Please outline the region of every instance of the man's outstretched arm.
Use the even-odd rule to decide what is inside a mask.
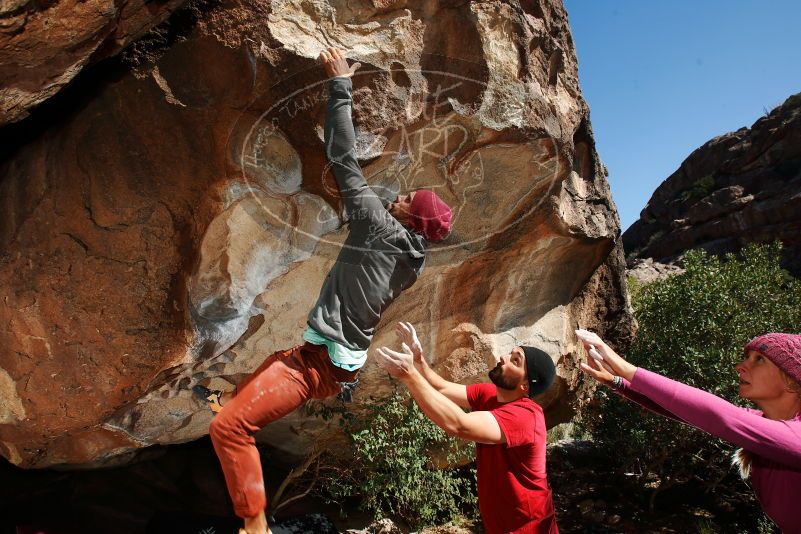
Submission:
[[[331,165],[345,209],[351,220],[369,219],[376,210],[384,211],[383,204],[368,185],[356,157],[355,148],[356,136],[352,121],[352,82],[351,77],[360,64],[349,67],[338,49],[330,48],[321,52],[320,57],[327,73],[331,78],[329,82],[329,98],[324,129],[326,155]]]
[[[500,444],[506,442],[505,436],[494,416],[489,411],[479,411],[466,413],[457,405],[437,390],[416,370],[411,353],[399,353],[383,347],[378,349],[375,360],[394,377],[400,379],[408,388],[418,406],[430,419],[448,434],[459,438],[487,444]]]
[[[471,408],[467,396],[467,385],[455,383],[444,379],[430,367],[425,358],[421,358],[421,364],[417,367],[423,378],[437,391],[444,395],[448,399],[462,408]]]

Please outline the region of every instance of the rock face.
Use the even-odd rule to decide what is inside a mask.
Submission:
[[[640,284],[646,285],[656,281],[662,280],[672,275],[684,272],[682,268],[674,265],[655,262],[650,258],[644,259],[637,259],[633,261],[631,266],[627,271],[627,275],[635,280]]]
[[[168,0],[156,2],[140,0],[117,2],[110,0],[56,0],[52,2],[42,2],[30,0],[4,0],[0,5],[0,105],[0,125],[18,121],[28,115],[29,110],[57,93],[88,65],[106,57],[113,56],[133,41],[166,19],[185,0]]]
[[[346,236],[335,184],[326,165],[321,139],[326,99],[324,73],[314,60],[323,46],[338,46],[364,65],[354,78],[358,149],[368,181],[388,195],[418,187],[433,187],[454,208],[454,232],[446,242],[430,249],[423,277],[386,311],[372,346],[394,343],[393,324],[402,319],[416,324],[432,361],[443,374],[459,381],[485,380],[489,357],[523,343],[539,345],[558,362],[558,382],[540,399],[551,425],[570,419],[591,387],[580,377],[574,327],[592,328],[621,346],[633,335],[616,210],[598,157],[578,84],[576,59],[564,9],[559,1],[494,2],[247,0],[208,6],[184,38],[154,52],[146,39],[131,50],[137,71],[112,62],[67,93],[21,135],[6,127],[7,156],[0,167],[0,284],[2,288],[0,344],[0,452],[13,463],[25,467],[109,464],[149,445],[190,441],[206,433],[211,415],[191,398],[193,384],[228,389],[272,352],[298,344],[308,311]],[[290,456],[303,453],[329,427],[300,410],[258,435]],[[387,377],[368,362],[356,404],[389,389]]]
[[[797,94],[756,122],[750,129],[744,128],[713,139],[693,152],[669,178],[659,186],[638,219],[622,236],[628,259],[653,258],[662,262],[671,262],[687,250],[700,247],[714,253],[735,252],[748,242],[768,242],[780,239],[785,245],[785,266],[797,275],[801,275],[801,145],[801,94]]]

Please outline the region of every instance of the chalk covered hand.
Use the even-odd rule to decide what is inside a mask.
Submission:
[[[419,368],[425,363],[421,344],[415,329],[411,323],[405,322],[399,322],[396,327],[396,334],[400,343],[411,351],[415,365]]]
[[[577,336],[590,356],[590,365],[582,364],[582,369],[598,380],[605,383],[609,383],[617,376],[630,380],[634,377],[637,367],[628,362],[611,349],[596,333],[587,330],[579,329],[575,331]]]
[[[611,372],[609,367],[604,365],[603,362],[593,358],[589,358],[588,363],[581,362],[580,365],[581,369],[598,381],[608,386],[614,387],[616,375]]]
[[[347,61],[339,50],[334,47],[330,47],[320,52],[319,59],[323,65],[327,75],[331,78],[336,77],[352,77],[356,70],[362,65],[358,62],[348,67]]]
[[[406,378],[411,374],[416,372],[414,364],[414,357],[411,350],[407,345],[403,344],[403,352],[398,352],[386,347],[381,347],[377,349],[375,356],[377,363],[393,377],[400,379]]]

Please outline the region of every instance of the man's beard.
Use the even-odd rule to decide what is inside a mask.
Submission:
[[[508,377],[503,377],[502,364],[499,362],[489,373],[489,377],[492,383],[499,388],[511,391],[516,388],[517,384],[511,381]]]

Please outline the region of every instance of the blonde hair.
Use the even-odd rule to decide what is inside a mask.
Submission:
[[[735,452],[732,457],[732,465],[738,467],[741,476],[744,480],[750,477],[753,460],[753,454],[740,447]],[[795,392],[801,401],[801,383],[796,381],[783,371],[779,371],[784,379],[789,390]]]
[[[798,382],[782,371],[782,374],[789,389],[797,394],[801,400],[801,382]]]
[[[743,480],[750,478],[751,470],[753,459],[752,453],[747,451],[742,448],[738,448],[734,453],[732,457],[732,465],[738,468],[740,475]]]

